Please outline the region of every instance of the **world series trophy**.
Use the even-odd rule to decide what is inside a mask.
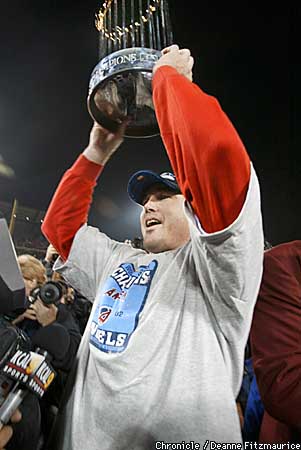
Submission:
[[[125,132],[126,137],[150,137],[158,134],[159,130],[152,100],[152,70],[155,63],[160,57],[162,48],[171,45],[173,41],[169,11],[167,0],[106,0],[96,15],[95,25],[99,33],[99,61],[92,72],[89,85],[89,91],[87,103],[89,113],[94,120],[105,128],[115,133],[121,122],[127,119],[127,126]]]

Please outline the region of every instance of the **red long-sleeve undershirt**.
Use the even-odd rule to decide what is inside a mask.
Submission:
[[[235,129],[215,98],[206,94],[197,86],[181,75],[173,67],[164,67],[156,72],[154,80],[153,93],[154,102],[161,135],[173,169],[182,192],[191,205],[206,232],[213,232],[221,230],[231,224],[237,217],[243,205],[246,196],[250,175],[250,161],[246,151]]]
[[[216,99],[206,94],[197,86],[188,80],[171,67],[165,65],[156,71],[153,81],[153,97],[160,130],[171,164],[182,192],[191,205],[206,232],[212,232],[220,230],[231,224],[239,214],[245,199],[250,176],[250,160],[238,135],[231,123],[220,107]],[[74,237],[81,225],[86,222],[96,181],[103,167],[90,161],[81,154],[76,162],[64,175],[49,206],[42,228],[43,235],[51,242],[63,259],[67,259]]]

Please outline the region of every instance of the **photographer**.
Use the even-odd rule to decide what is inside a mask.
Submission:
[[[44,327],[54,322],[59,323],[65,327],[73,338],[72,347],[73,352],[68,352],[64,361],[60,363],[60,367],[64,367],[68,370],[78,347],[81,337],[78,327],[73,318],[63,303],[63,298],[67,291],[67,287],[62,283],[55,283],[48,285],[51,289],[46,291],[42,288],[46,286],[46,270],[42,263],[37,259],[29,254],[19,255],[18,259],[25,284],[25,291],[28,302],[28,307],[24,312],[14,319],[12,323],[22,329],[30,337],[42,326]],[[53,296],[53,298],[49,298],[43,302],[39,296],[43,291],[45,296]]]
[[[20,266],[24,281],[28,308],[16,318],[12,322],[13,325],[17,325],[25,331],[30,338],[36,330],[41,326],[45,326],[55,321],[56,320],[57,310],[56,306],[53,304],[48,307],[44,306],[42,302],[38,299],[35,305],[31,302],[31,294],[33,290],[43,285],[46,281],[46,271],[42,263],[34,257],[30,255],[25,254],[18,257],[18,261]]]

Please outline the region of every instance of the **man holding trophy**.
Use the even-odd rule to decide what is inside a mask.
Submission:
[[[189,50],[172,45],[162,50],[162,55],[153,66],[152,97],[161,135],[175,175],[168,173],[158,174],[144,169],[131,176],[128,187],[130,198],[142,206],[141,225],[144,249],[133,248],[127,244],[115,241],[86,223],[96,181],[109,159],[120,147],[129,123],[125,118],[112,132],[95,121],[88,146],[61,180],[44,220],[42,231],[61,256],[54,267],[69,283],[94,304],[79,350],[76,363],[48,449],[81,450],[162,449],[177,442],[179,448],[204,448],[210,441],[242,443],[235,400],[241,384],[245,344],[247,340],[262,273],[263,241],[259,186],[254,168],[236,131],[216,99],[208,95],[192,82],[193,59]]]

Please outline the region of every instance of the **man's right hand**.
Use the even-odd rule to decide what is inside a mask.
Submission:
[[[124,134],[127,123],[125,120],[120,126],[116,133],[112,133],[95,122],[91,130],[89,143],[83,153],[84,156],[91,161],[101,165],[105,165],[105,164],[122,143],[124,138]]]

